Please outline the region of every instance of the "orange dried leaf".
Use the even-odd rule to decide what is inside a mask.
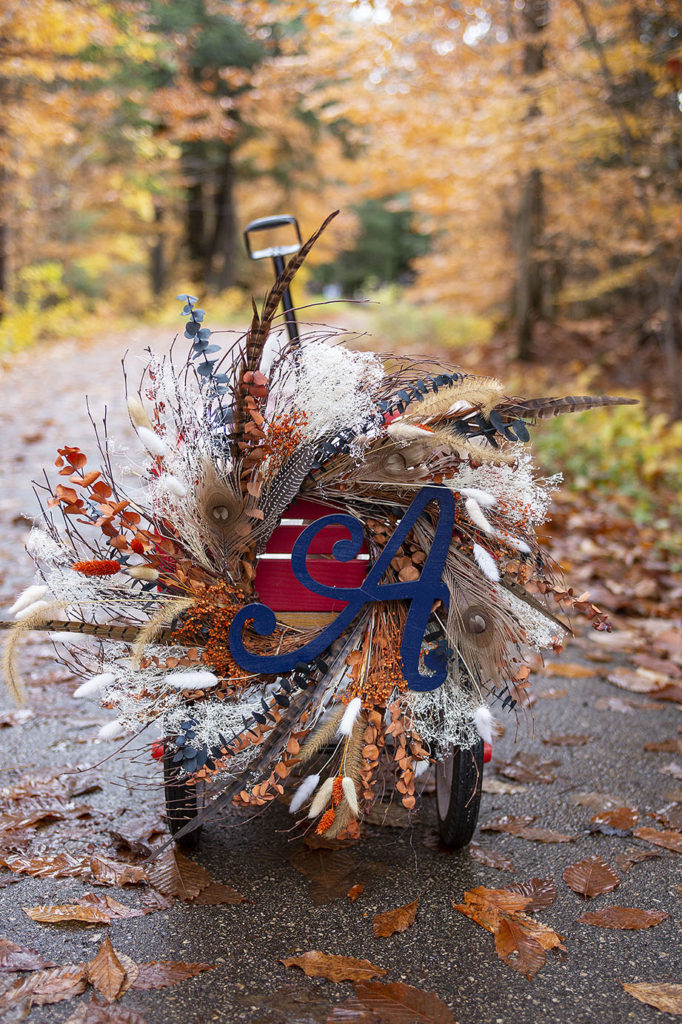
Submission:
[[[123,994],[126,978],[126,970],[110,941],[108,935],[97,952],[95,958],[86,965],[87,973],[87,979],[97,992],[110,1002]]]
[[[373,922],[373,929],[375,937],[387,937],[395,933],[404,931],[413,924],[417,913],[419,897],[412,902],[392,910],[375,916]]]
[[[174,848],[170,848],[154,861],[150,865],[147,872],[150,884],[161,893],[173,896],[180,900],[186,901],[193,900],[200,892],[211,884],[212,879],[208,871],[202,866],[188,858],[180,851]]]
[[[138,973],[130,988],[136,990],[148,990],[168,987],[189,979],[203,972],[214,969],[218,966],[205,963],[190,963],[166,961],[141,963],[137,965]]]
[[[307,977],[322,977],[332,982],[351,981],[367,981],[374,977],[382,976],[388,973],[386,969],[376,966],[369,961],[314,951],[310,951],[295,957],[286,958],[279,961],[286,967],[300,967]]]
[[[371,1012],[377,1015],[380,1021],[389,1021],[393,1024],[413,1024],[418,1021],[422,1024],[455,1024],[455,1019],[449,1007],[434,993],[422,990],[401,982],[387,983],[371,981],[358,983],[354,986],[357,998]],[[346,1016],[335,1018],[333,1014],[329,1019],[330,1023],[337,1021],[353,1019]]]
[[[633,835],[638,838],[642,839],[653,844],[678,853],[682,853],[682,833],[671,829],[667,830],[660,830],[653,828],[644,826],[634,830]]]
[[[594,912],[586,912],[578,918],[578,922],[590,924],[595,926],[613,929],[630,930],[650,928],[660,923],[670,915],[662,911],[652,911],[635,908],[629,908],[617,906],[610,906]]]
[[[111,923],[111,916],[104,911],[93,906],[81,905],[39,905],[31,908],[23,907],[23,911],[33,920],[42,923],[58,923],[65,922],[100,923],[107,924]]]
[[[621,982],[624,990],[641,1002],[654,1007],[663,1012],[678,1015],[682,1015],[682,984],[662,983],[627,983]]]

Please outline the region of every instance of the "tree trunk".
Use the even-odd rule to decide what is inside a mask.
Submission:
[[[543,229],[543,187],[541,171],[534,168],[526,177],[523,187],[517,230],[517,275],[516,298],[517,338],[517,359],[531,361],[534,356],[534,327],[542,312],[542,266],[537,253]]]
[[[226,146],[223,161],[218,171],[217,184],[214,200],[215,218],[213,235],[206,262],[207,270],[206,278],[209,286],[217,291],[221,291],[233,286],[236,279],[235,268],[236,246],[236,214],[234,200],[234,172],[231,149]]]
[[[189,147],[183,156],[184,170],[186,181],[185,225],[187,252],[190,260],[196,270],[202,269],[206,254],[206,241],[205,204],[204,187],[202,177],[205,165],[204,155],[198,152],[196,145]]]
[[[517,280],[515,294],[517,332],[517,358],[528,362],[534,358],[534,327],[542,315],[543,297],[543,272],[542,261],[538,254],[541,246],[544,224],[543,184],[541,170],[533,167],[523,179],[516,235],[517,261]],[[523,50],[523,75],[530,76],[538,74],[545,66],[545,44],[531,39],[545,29],[548,18],[549,0],[525,0],[522,12],[522,26],[524,35],[528,38]],[[528,111],[528,119],[537,116],[540,112],[533,102]]]
[[[663,337],[667,373],[671,388],[672,410],[672,419],[677,420],[682,419],[682,401],[679,359],[679,325],[678,302],[679,295],[682,288],[682,259],[678,264],[664,301],[665,317]]]
[[[154,222],[156,226],[156,237],[150,253],[150,281],[151,291],[154,296],[161,295],[165,287],[165,269],[163,225],[164,211],[160,205],[154,204]]]

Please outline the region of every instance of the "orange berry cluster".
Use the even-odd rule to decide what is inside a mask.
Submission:
[[[301,410],[294,410],[274,418],[268,428],[265,442],[262,449],[270,459],[270,472],[277,472],[298,448],[302,439],[302,428],[307,422],[307,416]]]
[[[234,617],[245,602],[245,595],[234,585],[223,579],[198,596],[194,604],[183,614],[179,625],[172,633],[172,641],[184,646],[197,646],[203,649],[201,659],[205,664],[212,666],[217,675],[234,683],[246,675],[234,661],[231,655],[229,645],[229,631]]]

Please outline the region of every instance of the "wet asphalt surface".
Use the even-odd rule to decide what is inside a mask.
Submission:
[[[467,851],[450,855],[425,846],[436,815],[432,797],[425,798],[417,823],[405,828],[369,826],[363,843],[353,849],[349,885],[364,883],[364,893],[353,903],[344,897],[318,907],[309,899],[308,881],[287,860],[300,846],[285,808],[277,805],[247,822],[210,824],[195,856],[217,879],[234,887],[251,902],[235,906],[205,907],[179,903],[167,910],[102,926],[36,924],[21,907],[72,902],[87,892],[102,891],[138,907],[139,889],[97,888],[82,880],[29,878],[0,889],[0,933],[64,965],[90,959],[108,932],[115,947],[138,961],[177,960],[215,964],[216,969],[169,989],[126,993],[121,1004],[142,1013],[148,1024],[200,1024],[205,1021],[244,1021],[253,1024],[317,1024],[326,1020],[331,1007],[352,995],[352,985],[307,978],[278,960],[310,949],[367,959],[389,971],[384,981],[399,981],[440,994],[461,1024],[537,1024],[541,1022],[648,1021],[673,1019],[629,997],[618,982],[680,982],[680,860],[673,852],[633,866],[615,892],[584,901],[561,880],[565,867],[596,852],[613,865],[615,855],[632,847],[653,848],[632,837],[592,835],[587,831],[591,811],[570,801],[572,793],[601,791],[639,808],[642,824],[656,824],[646,816],[680,795],[680,782],[658,770],[675,758],[669,754],[642,751],[644,742],[674,738],[682,721],[678,706],[620,692],[603,678],[609,665],[589,661],[585,641],[566,650],[564,660],[591,664],[598,676],[565,680],[534,675],[534,719],[505,716],[506,734],[495,746],[495,762],[528,751],[559,762],[553,783],[528,785],[521,794],[484,793],[480,821],[503,814],[534,814],[537,824],[578,835],[572,843],[543,844],[500,833],[476,833],[476,842],[510,856],[516,872],[501,872],[472,859]],[[53,461],[58,443],[86,445],[91,437],[82,395],[87,391],[96,410],[111,399],[110,428],[125,430],[119,361],[125,343],[118,337],[90,347],[64,344],[21,359],[3,375],[0,411],[0,598],[4,608],[32,576],[21,542],[29,524],[22,516],[35,511],[29,479]],[[0,731],[0,788],[36,767],[95,764],[117,747],[94,739],[106,712],[69,698],[76,685],[54,661],[50,646],[37,638],[26,643],[24,661],[34,718]],[[534,877],[554,878],[559,898],[538,917],[565,937],[566,952],[549,951],[545,965],[531,983],[497,959],[492,936],[452,908],[474,886],[499,887]],[[160,789],[152,785],[156,768],[121,759],[98,770],[103,790],[81,798],[118,823],[160,811]],[[612,905],[663,910],[671,915],[655,928],[641,931],[611,931],[576,922],[582,912]],[[416,922],[404,933],[374,939],[372,917],[420,897]],[[32,1009],[31,1022],[65,1022],[77,1006],[77,1000]],[[581,748],[544,746],[543,735],[589,733],[591,741]],[[627,713],[594,708],[598,697],[631,696],[636,706]],[[78,837],[65,842],[70,853],[84,852],[88,832],[81,827]],[[136,351],[152,340],[152,332],[140,332],[132,341]],[[563,697],[541,697],[547,690],[567,691]],[[612,664],[627,664],[627,656],[616,652]]]

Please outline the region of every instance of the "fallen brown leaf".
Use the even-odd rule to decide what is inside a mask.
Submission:
[[[25,857],[21,855],[0,856],[0,864],[9,868],[15,873],[26,874],[36,877],[50,878],[75,877],[87,874],[87,861],[73,857],[65,852],[60,854],[45,856]]]
[[[578,922],[585,923],[600,927],[612,929],[632,930],[649,928],[658,924],[670,915],[662,911],[652,911],[635,908],[629,908],[612,905],[597,911],[585,913],[578,918]]]
[[[208,871],[202,866],[184,855],[181,851],[174,847],[170,847],[147,867],[147,877],[150,884],[157,890],[166,895],[171,895],[180,900],[191,901],[212,883],[212,879]]]
[[[621,983],[625,991],[641,1002],[667,1013],[677,1015],[682,1015],[682,984],[662,983]]]
[[[99,910],[108,915],[111,920],[118,919],[127,919],[141,916],[145,916],[145,911],[140,909],[132,908],[116,900],[108,894],[97,894],[91,893],[79,898],[78,904],[84,907],[91,907]]]
[[[454,908],[480,925],[494,935],[498,956],[511,967],[529,978],[533,977],[545,962],[545,951],[554,948],[564,949],[562,937],[552,929],[524,913],[533,906],[533,896],[509,889],[490,889],[479,887],[464,893],[465,903],[461,905],[453,903]]]
[[[129,884],[141,884],[147,882],[147,871],[141,866],[135,865],[124,862],[115,861],[100,855],[94,855],[89,860],[89,866],[92,879],[102,885],[123,886]]]
[[[356,884],[350,888],[347,894],[348,899],[353,903],[357,900],[364,890],[364,884]]]
[[[682,780],[682,765],[672,762],[658,769],[659,773],[669,775],[678,780]]]
[[[542,743],[554,746],[581,746],[587,744],[593,738],[589,735],[583,734],[553,734],[542,739]]]
[[[498,851],[483,847],[475,843],[470,843],[468,847],[469,855],[474,859],[487,866],[498,870],[511,871],[515,871],[513,863],[510,859]]]
[[[550,699],[560,699],[566,696],[569,692],[568,688],[557,688],[551,687],[543,691],[538,692],[537,695],[539,698]]]
[[[640,814],[636,808],[622,806],[598,813],[590,819],[590,832],[601,832],[607,835],[618,835],[625,836],[636,826]]]
[[[570,795],[569,799],[571,803],[586,807],[594,813],[600,813],[610,811],[625,806],[624,802],[620,797],[598,792],[578,792]]]
[[[621,872],[625,873],[631,869],[635,864],[651,858],[656,858],[664,856],[659,851],[653,850],[631,847],[624,853],[620,853],[616,855],[615,860],[618,867]]]
[[[245,897],[229,886],[219,882],[212,881],[208,886],[200,891],[198,895],[191,900],[193,904],[209,906],[228,905],[234,905],[249,902]]]
[[[597,854],[568,866],[563,873],[564,882],[575,892],[588,898],[614,890],[620,885],[621,879],[611,867]]]
[[[403,983],[361,982],[354,986],[357,998],[375,1017],[375,1024],[449,1024],[455,1024],[455,1019],[449,1008],[436,994],[418,989]],[[334,1021],[333,1015],[329,1020]]]
[[[58,966],[53,962],[46,959],[39,953],[16,944],[5,938],[0,938],[0,972],[31,971]]]
[[[682,853],[682,833],[672,830],[658,830],[650,827],[642,826],[633,831],[634,836],[656,845],[673,851],[678,853]]]
[[[534,826],[522,826],[514,828],[506,829],[511,835],[532,841],[547,843],[564,843],[574,841],[577,837],[576,835],[564,833],[546,828]]]
[[[658,709],[660,705],[651,701],[642,702],[618,697],[604,697],[596,700],[594,705],[597,710],[609,710],[626,713],[630,713],[635,710],[651,710]]]
[[[309,951],[298,956],[281,959],[280,962],[286,967],[300,967],[308,977],[322,977],[332,982],[351,981],[367,981],[371,979],[388,973],[386,969],[373,965],[370,961],[313,951]]]
[[[40,970],[16,979],[0,996],[0,1010],[28,999],[30,1004],[43,1005],[69,999],[84,992],[86,988],[86,964],[79,964]]]
[[[595,670],[589,666],[578,663],[560,662],[551,662],[546,664],[543,670],[543,674],[549,676],[569,678],[582,678],[593,677],[595,674]]]
[[[31,908],[23,907],[23,911],[33,920],[42,923],[56,923],[71,922],[108,924],[112,921],[110,915],[102,910],[93,906],[83,905],[40,905]]]
[[[482,783],[482,792],[500,795],[513,795],[522,793],[527,791],[528,786],[512,783],[493,777],[484,776]]]
[[[122,962],[107,936],[97,952],[95,958],[86,965],[88,982],[95,988],[96,992],[110,1003],[121,996],[127,987],[126,982],[127,974],[126,967]]]
[[[525,783],[538,783],[547,784],[555,781],[556,777],[551,769],[561,762],[555,761],[545,761],[534,754],[521,752],[514,760],[496,766],[499,774],[517,781]]]
[[[677,738],[670,738],[669,740],[648,742],[643,745],[644,751],[652,752],[681,753],[681,741]]]
[[[137,990],[144,990],[168,987],[189,979],[203,972],[215,969],[217,965],[202,963],[190,963],[166,961],[141,963],[137,965],[138,971],[137,976],[130,988]]]
[[[652,693],[662,689],[669,683],[668,678],[645,669],[638,669],[634,670],[619,666],[606,676],[608,681],[621,688],[631,692],[644,693]]]
[[[533,912],[545,909],[553,904],[557,897],[557,891],[553,878],[543,879],[535,877],[524,883],[514,883],[504,887],[509,891],[520,894],[528,900],[523,910]]]
[[[419,897],[412,902],[381,914],[377,914],[373,920],[374,937],[387,937],[395,933],[404,931],[413,924],[417,913]]]
[[[63,1024],[146,1024],[145,1018],[138,1012],[120,1005],[92,1003],[79,1006]]]

